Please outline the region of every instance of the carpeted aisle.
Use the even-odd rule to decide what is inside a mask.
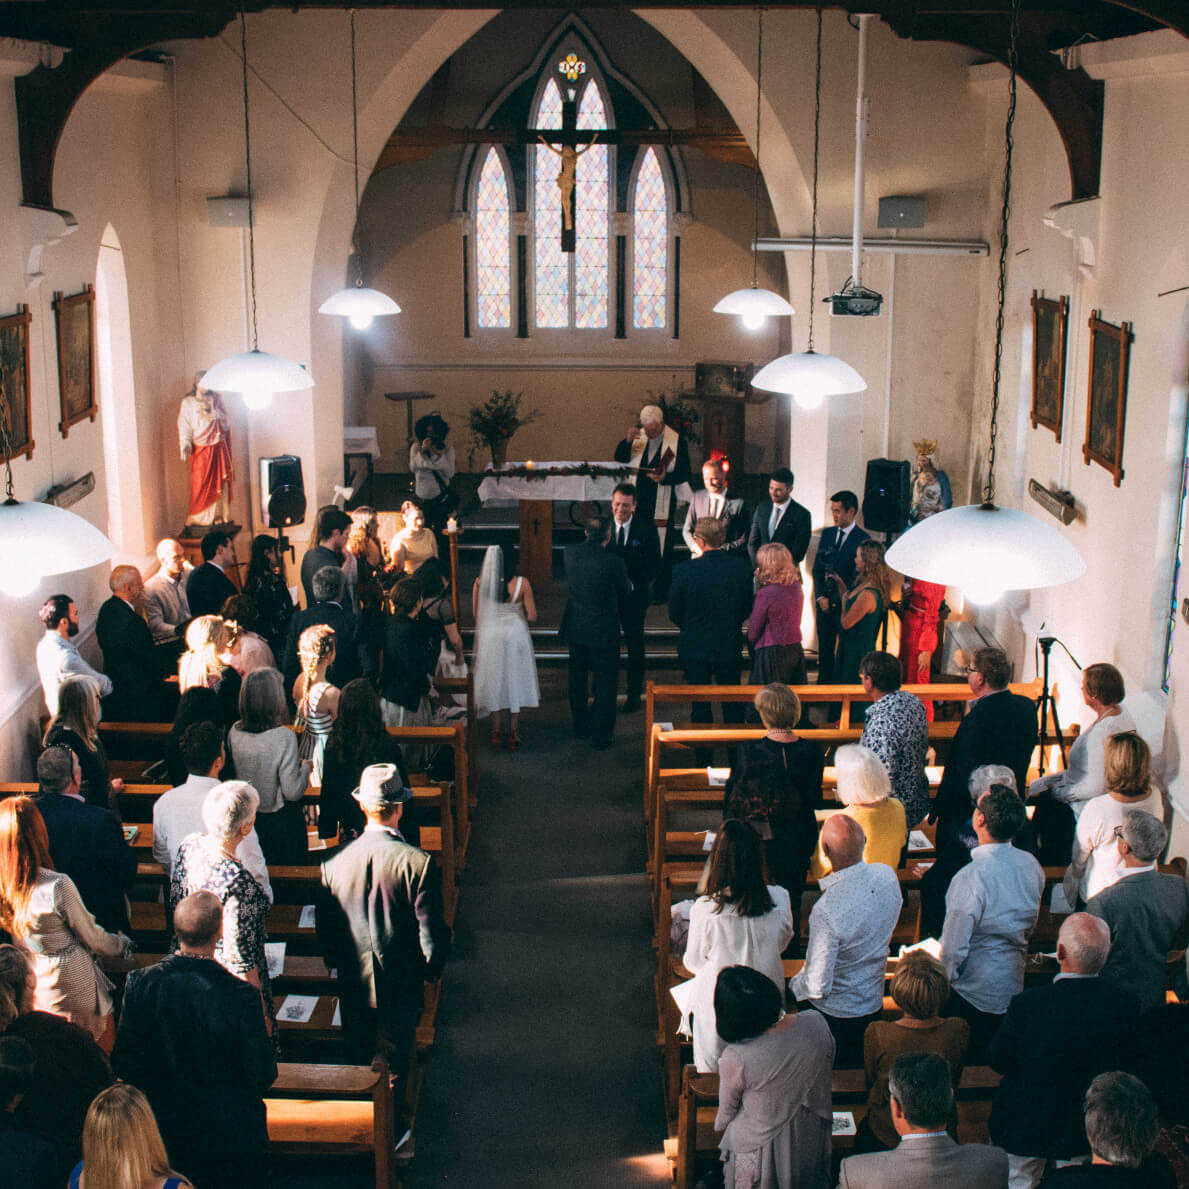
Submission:
[[[641,814],[643,714],[618,719],[615,747],[601,754],[571,737],[563,668],[541,670],[543,707],[522,717],[523,750],[515,754],[493,754],[484,723],[481,796],[459,903],[454,959],[447,969],[445,991],[418,1115],[415,1159],[402,1180],[407,1189],[446,1185],[487,1189],[502,1186],[632,1187],[668,1184],[669,1176],[661,1154],[665,1124],[654,1043],[653,964]]]

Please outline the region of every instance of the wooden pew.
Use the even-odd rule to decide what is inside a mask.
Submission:
[[[265,1100],[269,1136],[273,1150],[282,1153],[373,1153],[375,1165],[375,1189],[393,1189],[397,1156],[405,1156],[405,1150],[395,1154],[395,1115],[386,1062],[378,1058],[373,1067],[282,1063],[278,1067],[278,1075]]]
[[[718,1104],[719,1082],[718,1073],[698,1073],[692,1065],[682,1070],[676,1133],[664,1146],[671,1163],[675,1189],[693,1189],[698,1156],[717,1163],[720,1134],[713,1127]],[[963,1070],[956,1096],[959,1134],[963,1142],[988,1142],[987,1127],[991,1100],[1000,1080],[997,1072],[985,1066],[969,1066]],[[833,1101],[835,1109],[851,1111],[857,1125],[866,1113],[867,1089],[863,1070],[836,1070],[833,1074]],[[834,1151],[848,1151],[853,1145],[853,1136],[834,1136]]]

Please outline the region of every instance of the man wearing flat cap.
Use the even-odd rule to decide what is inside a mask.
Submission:
[[[423,1007],[425,982],[438,979],[450,946],[450,930],[444,918],[440,871],[429,855],[408,843],[398,830],[404,806],[413,796],[394,764],[375,764],[365,768],[354,796],[368,821],[361,835],[322,864],[323,894],[317,908],[317,932],[325,960],[338,971],[344,1037],[355,1061],[369,1065],[376,1054],[388,1059],[397,1113],[402,1111],[418,1020]]]

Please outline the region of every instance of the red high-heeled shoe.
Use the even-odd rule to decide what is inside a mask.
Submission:
[[[500,732],[493,732],[492,741],[492,746],[494,751],[503,751],[505,744],[505,736]]]
[[[507,748],[511,753],[519,750],[521,742],[518,733],[514,731],[507,737]]]

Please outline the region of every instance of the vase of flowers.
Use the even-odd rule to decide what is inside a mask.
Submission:
[[[522,393],[493,390],[490,397],[484,402],[471,408],[469,412],[468,424],[472,440],[476,448],[480,445],[486,445],[491,454],[493,469],[502,466],[506,460],[509,441],[517,430],[540,416],[539,410],[521,411]]]
[[[650,401],[661,409],[665,425],[673,429],[691,445],[699,444],[702,439],[696,427],[701,419],[699,410],[674,387],[673,393],[649,392]]]

